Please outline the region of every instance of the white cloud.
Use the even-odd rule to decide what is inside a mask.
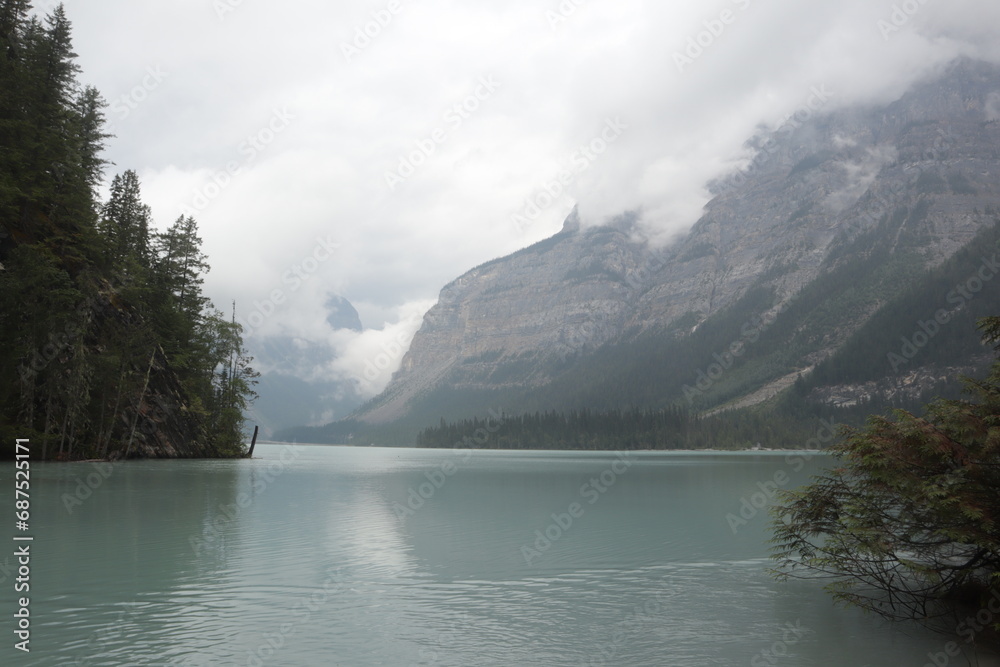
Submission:
[[[704,183],[750,158],[743,144],[761,125],[774,127],[805,103],[815,85],[836,92],[828,107],[890,100],[925,73],[962,54],[1000,59],[1000,6],[991,0],[927,1],[892,34],[884,35],[878,22],[892,16],[894,2],[861,0],[826,3],[744,0],[652,4],[639,0],[582,4],[554,28],[549,21],[560,2],[461,3],[454,0],[400,1],[400,9],[361,52],[348,60],[341,49],[387,2],[339,3],[300,0],[280,5],[237,1],[222,20],[207,0],[142,3],[119,0],[68,0],[84,81],[95,84],[112,100],[132,94],[154,67],[166,73],[127,114],[113,113],[117,135],[107,152],[116,170],[137,169],[160,227],[168,224],[233,161],[241,170],[197,215],[213,269],[206,282],[207,293],[222,307],[234,298],[249,311],[278,288],[290,293],[287,306],[266,326],[307,333],[323,319],[317,315],[328,292],[339,292],[358,304],[364,322],[388,322],[380,331],[339,343],[351,357],[337,372],[358,372],[357,364],[392,336],[413,326],[416,304],[431,304],[441,286],[471,267],[552,235],[576,202],[586,224],[630,209],[644,210],[646,223],[662,237],[692,225],[709,196]],[[629,128],[526,227],[511,219],[557,175],[561,164],[615,116],[627,121]],[[309,283],[291,293],[283,276],[329,234],[341,247],[317,272]],[[432,153],[404,182],[390,190],[384,176],[439,128],[447,131]],[[500,86],[457,123],[449,122],[449,110],[475,94],[482,77],[493,77]],[[249,160],[246,141],[268,129],[278,109],[295,117]],[[680,72],[675,58],[692,43],[704,42],[699,56]]]
[[[381,329],[368,329],[361,333],[344,330],[332,331],[327,340],[339,354],[327,370],[333,377],[352,381],[363,398],[371,398],[383,390],[399,367],[414,335],[421,325],[424,313],[432,306],[434,302],[423,301],[405,304],[399,308],[392,322],[386,321]]]

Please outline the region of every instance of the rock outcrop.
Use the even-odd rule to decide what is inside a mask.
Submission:
[[[755,286],[774,290],[773,312],[777,312],[803,289],[850,258],[851,241],[878,228],[893,253],[912,253],[926,268],[938,265],[996,220],[1000,202],[1000,123],[992,110],[1000,98],[1000,68],[966,60],[956,62],[943,76],[922,83],[891,104],[878,108],[850,108],[787,125],[751,139],[757,155],[744,171],[712,185],[715,195],[687,236],[663,249],[638,240],[643,221],[628,213],[602,227],[581,228],[575,212],[558,235],[503,258],[478,266],[444,287],[387,390],[354,416],[367,423],[387,423],[407,415],[419,397],[444,386],[456,391],[504,388],[526,390],[544,386],[573,364],[586,364],[590,354],[604,345],[621,344],[652,330],[689,336],[706,320],[732,306]],[[805,369],[828,355],[870,316],[873,306],[864,312],[845,315],[843,322],[799,360],[796,367]]]

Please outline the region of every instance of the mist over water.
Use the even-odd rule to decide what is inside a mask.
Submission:
[[[756,507],[782,471],[788,488],[805,482],[828,461],[821,455],[808,462],[782,454],[505,452],[260,445],[252,461],[146,461],[121,464],[95,486],[91,464],[36,464],[32,588],[32,652],[15,665],[708,665],[923,666],[949,642],[916,626],[891,626],[853,610],[834,607],[817,582],[775,583],[767,573],[768,516]],[[12,587],[4,585],[0,604],[11,609]],[[0,469],[0,478],[13,477],[11,466]],[[980,665],[1000,664],[980,654]],[[968,664],[952,656],[947,664]]]

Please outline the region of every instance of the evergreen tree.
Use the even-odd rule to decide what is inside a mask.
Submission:
[[[236,321],[236,305],[234,301],[232,317],[228,322],[220,311],[214,311],[206,317],[206,324],[212,343],[213,357],[215,365],[212,375],[213,394],[208,406],[211,415],[210,436],[218,449],[232,452],[242,446],[243,438],[244,413],[257,395],[253,388],[257,383],[258,373],[251,366],[252,358],[243,346],[242,335],[242,325]]]
[[[44,27],[35,18],[29,22],[25,43],[24,67],[30,83],[21,89],[25,104],[24,111],[34,127],[26,137],[25,153],[28,163],[26,199],[22,202],[22,218],[26,218],[34,209],[49,217],[61,208],[63,201],[59,194],[59,180],[65,178],[67,165],[71,163],[71,151],[65,139],[71,132],[76,113],[76,76],[79,70],[72,47],[71,26],[61,4],[46,18]]]
[[[20,39],[24,32],[24,27],[28,20],[31,4],[30,0],[0,0],[0,46],[2,46],[0,57],[6,57],[10,59],[16,59],[20,48]]]
[[[254,397],[255,374],[243,347],[240,327],[214,311],[200,289],[208,267],[194,219],[181,218],[159,238],[151,233],[151,210],[141,201],[140,182],[134,170],[114,177],[108,202],[99,207],[95,193],[103,177],[104,102],[96,89],[79,86],[69,22],[61,5],[43,21],[28,15],[31,4],[22,0],[0,0],[0,151],[0,446],[0,453],[11,456],[14,438],[28,437],[41,445],[41,458],[123,457],[150,450],[149,443],[183,436],[187,450],[232,457],[242,452],[242,411]]]
[[[96,206],[96,192],[103,179],[103,171],[108,162],[99,156],[105,147],[105,140],[111,136],[103,132],[105,121],[104,109],[107,105],[97,88],[87,86],[81,92],[74,105],[76,113],[71,134],[74,140],[71,144],[73,150],[72,159],[66,167],[78,171],[75,181],[80,189],[77,194],[87,206],[76,212],[79,215],[91,215]]]
[[[23,173],[27,157],[23,143],[31,127],[23,107],[25,80],[23,64],[26,28],[29,20],[30,3],[23,0],[1,0],[0,5],[0,91],[4,91],[0,98],[0,154],[0,220],[6,224],[18,216],[20,204],[24,196],[18,176]]]
[[[157,254],[156,273],[163,286],[172,294],[180,311],[192,319],[197,318],[206,306],[208,300],[202,296],[201,287],[204,281],[202,276],[210,270],[206,256],[201,251],[201,239],[198,234],[197,222],[190,216],[181,216],[168,230],[156,239]]]
[[[107,256],[110,267],[127,274],[150,268],[151,260],[150,220],[151,214],[149,207],[142,203],[138,176],[134,171],[128,170],[122,174],[116,175],[112,182],[109,201],[103,206],[99,228],[106,240]]]

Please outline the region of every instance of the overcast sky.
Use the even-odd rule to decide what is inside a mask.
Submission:
[[[106,153],[114,172],[135,168],[159,228],[188,212],[197,218],[212,267],[205,289],[218,307],[237,299],[242,318],[267,334],[282,331],[335,341],[345,357],[333,371],[356,376],[390,338],[407,340],[443,285],[474,266],[554,234],[576,203],[586,225],[630,209],[642,209],[648,230],[663,237],[692,225],[708,198],[704,184],[748,158],[742,146],[758,124],[774,126],[807,104],[816,89],[829,92],[823,110],[857,102],[885,102],[898,96],[916,79],[962,53],[1000,60],[1000,4],[994,0],[712,0],[655,2],[639,0],[510,0],[486,2],[443,0],[377,0],[366,2],[227,0],[70,0],[66,2],[85,83],[96,85],[111,104],[106,114],[115,134]],[[330,332],[320,306],[329,292],[353,301],[369,333]],[[391,368],[365,387],[371,393],[381,388]]]

